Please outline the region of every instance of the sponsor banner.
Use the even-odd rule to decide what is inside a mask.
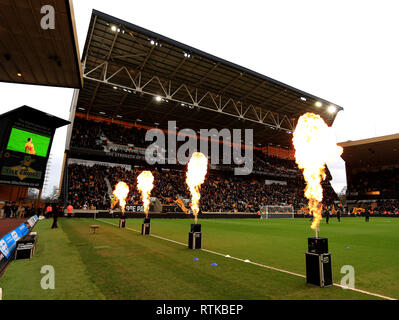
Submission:
[[[0,241],[0,252],[8,259],[11,253],[12,253],[16,246],[16,242],[19,239],[18,234],[16,230],[14,230],[4,236]]]
[[[126,154],[115,152],[108,152],[110,153],[105,153],[105,155],[114,157],[119,158],[133,159],[140,160],[145,160],[145,156],[144,155],[140,155]]]
[[[3,184],[24,186],[40,188],[42,185],[47,162],[46,158],[34,155],[31,155],[13,151],[6,151],[3,156],[0,167],[0,183]]]
[[[0,252],[8,259],[11,254],[15,248],[16,246],[16,242],[22,237],[29,233],[29,230],[25,224],[26,223],[23,223],[14,230],[7,234],[1,239],[0,240]],[[34,225],[35,225],[39,218],[35,215],[27,220],[27,222],[32,229]]]
[[[287,181],[274,180],[270,180],[266,179],[265,182],[266,185],[278,184],[281,185],[287,185]]]
[[[35,214],[35,216],[33,216],[27,220],[27,222],[29,225],[29,226],[31,230],[35,225],[38,220],[38,218]]]
[[[26,227],[25,223],[23,223],[16,229],[14,230],[17,232],[18,238],[20,238],[24,236],[29,233],[29,229]]]
[[[131,170],[132,169],[131,165],[122,164],[105,162],[97,161],[84,160],[82,159],[69,158],[68,160],[68,164],[75,164],[89,166],[91,167],[95,165],[98,165],[110,167],[119,167],[123,168],[127,170]]]
[[[144,211],[144,206],[140,205],[128,205],[125,207],[125,211],[128,212],[136,212],[143,213]]]

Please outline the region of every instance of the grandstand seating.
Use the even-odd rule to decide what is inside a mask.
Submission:
[[[119,158],[106,158],[108,162],[127,163],[136,166],[131,170],[117,166],[113,167],[95,165],[91,167],[80,164],[70,164],[68,168],[68,186],[67,198],[75,208],[88,208],[106,209],[110,207],[109,192],[106,181],[113,186],[123,179],[129,186],[131,191],[128,197],[128,203],[139,203],[140,196],[136,189],[136,180],[138,172],[144,169],[151,170],[155,178],[155,186],[151,196],[158,197],[164,205],[173,204],[177,196],[184,198],[190,198],[185,182],[185,167],[177,165],[154,166],[150,167],[143,161],[122,159],[124,154],[134,154],[137,150],[148,145],[144,139],[146,130],[139,128],[126,128],[119,125],[92,121],[75,118],[71,142],[71,148],[80,148],[103,152],[106,156],[116,151]],[[308,203],[303,194],[305,185],[301,174],[294,161],[271,156],[259,150],[254,150],[254,172],[248,176],[234,176],[231,170],[210,170],[204,183],[201,188],[201,209],[205,212],[257,212],[260,206],[269,205],[293,205],[296,211]],[[324,184],[324,203],[331,204],[337,197],[329,182],[331,176],[327,170],[328,179]],[[270,175],[274,179],[286,181],[286,185],[272,184],[266,185],[264,181]]]
[[[381,169],[373,171],[369,170],[362,170],[356,173],[352,174],[351,179],[348,186],[348,191],[352,193],[356,193],[359,195],[365,195],[370,194],[377,191],[380,195],[388,197],[391,195],[395,195],[399,194],[399,168],[391,168],[387,169]]]
[[[399,168],[390,166],[380,168],[359,169],[351,174],[348,183],[347,193],[346,196],[354,207],[362,207],[366,209],[370,209],[374,212],[377,212],[382,215],[386,215],[394,214],[399,215]]]

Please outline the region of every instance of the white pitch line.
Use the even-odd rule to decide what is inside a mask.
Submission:
[[[388,300],[396,300],[398,299],[386,296],[381,295],[376,293],[372,293],[367,291],[355,288],[350,288],[343,286],[339,284],[333,283],[334,286],[340,287],[344,289],[350,290],[365,294],[374,296]]]
[[[270,266],[265,265],[251,261],[247,262],[243,259],[231,256],[227,258],[232,259],[246,263],[252,264],[260,267],[276,271],[292,275],[303,278],[306,278],[306,276],[301,274],[296,273],[281,269]],[[375,293],[369,292],[364,290],[353,288],[348,288],[334,282],[333,285],[342,288],[369,295],[377,297],[388,300],[398,300],[391,297],[385,296]],[[173,240],[162,237],[156,235],[150,234],[150,236],[157,238],[184,246],[188,245],[174,240]],[[213,251],[206,249],[200,249],[203,251],[224,257],[227,255]],[[115,226],[119,225],[115,224],[103,220],[97,219],[96,220]],[[139,233],[141,233],[140,231],[130,228],[126,227],[126,229]]]

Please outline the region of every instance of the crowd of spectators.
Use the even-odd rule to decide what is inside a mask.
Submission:
[[[222,174],[216,170],[207,175],[205,182],[201,187],[201,210],[207,212],[257,212],[261,206],[270,205],[292,205],[296,211],[306,205],[307,201],[304,197],[304,183],[302,179],[286,179],[286,185],[278,184],[265,184],[265,180],[248,176],[235,176],[231,174]],[[120,167],[110,167],[95,165],[91,167],[74,164],[69,166],[69,200],[75,208],[85,208],[106,209],[110,207],[110,192],[105,179],[109,180],[109,185],[112,189],[120,181],[126,182],[130,190],[127,200],[127,204],[140,204],[140,194],[136,186],[137,176],[145,168],[135,168],[131,170]],[[177,198],[190,199],[190,195],[185,182],[185,172],[176,170],[151,168],[154,178],[154,188],[151,195],[158,198],[163,205],[172,205]],[[330,204],[337,199],[335,192],[328,184],[324,189],[324,204]]]
[[[68,200],[74,208],[88,208],[86,209],[104,208],[109,207],[110,201],[108,195],[108,189],[104,178],[106,177],[106,167],[98,165],[90,166],[71,164],[68,168]]]
[[[381,213],[388,213],[390,214],[395,213],[399,213],[399,200],[395,199],[391,199],[387,200],[378,200],[377,202],[377,206],[373,210]]]
[[[377,171],[363,170],[351,175],[351,179],[348,186],[348,192],[353,193],[357,193],[361,195],[378,191],[382,195],[399,194],[399,168],[392,168],[390,169],[381,169]]]
[[[99,140],[101,133],[101,126],[97,123],[93,121],[82,120],[78,118],[75,118],[71,139],[71,145],[77,147],[90,149],[95,150],[103,150],[104,148],[103,143]]]
[[[138,147],[144,147],[149,143],[145,141],[145,136],[146,130],[135,127],[128,128],[114,123],[99,122],[77,118],[75,118],[71,140],[71,146],[97,150],[104,150],[104,146],[111,142],[111,143],[119,145],[132,145]],[[102,140],[102,138],[106,138],[106,140]]]
[[[0,205],[0,218],[10,218],[21,219],[23,218],[32,216],[38,213],[38,210],[32,205],[31,205],[24,203],[9,202],[5,202],[3,206]]]
[[[145,148],[152,142],[145,142],[146,129],[134,127],[125,127],[114,123],[98,122],[76,118],[74,124],[71,142],[71,146],[95,150],[102,150],[112,152],[116,152],[120,154],[130,154],[134,153],[136,147]],[[269,155],[259,150],[254,150],[253,163],[253,171],[258,171],[266,173],[279,174],[293,174],[300,175],[300,171],[293,160],[284,159]],[[219,164],[223,167],[223,147],[221,143],[219,150]],[[230,161],[236,165],[239,159],[234,159],[234,155],[230,153]],[[177,148],[185,142],[177,141]]]
[[[231,171],[227,172],[223,170],[211,170],[201,188],[201,207],[203,211],[257,212],[260,206],[269,205],[292,205],[295,209],[299,209],[307,203],[303,193],[305,185],[300,171],[294,161],[271,156],[259,150],[254,150],[253,170],[280,177],[287,184],[265,184],[265,177],[254,174],[247,176],[234,176]],[[140,169],[127,170],[121,167],[111,167],[99,166],[87,167],[80,165],[71,165],[69,169],[68,198],[75,208],[90,208],[105,209],[110,206],[109,196],[111,191],[105,182],[106,178],[113,188],[120,180],[129,184],[130,192],[128,199],[129,204],[140,202],[140,195],[136,188],[136,179]],[[136,127],[128,128],[114,123],[98,122],[76,118],[74,125],[71,143],[72,146],[98,150],[102,149],[123,154],[133,152],[134,147],[146,147],[150,142],[144,141],[146,130]],[[155,186],[151,195],[159,198],[163,204],[172,204],[176,197],[189,199],[190,195],[185,182],[185,172],[183,167],[176,166],[172,169],[158,168],[150,168],[155,178]],[[326,203],[331,203],[338,198],[328,181],[324,187],[325,193],[324,198]],[[220,145],[220,163],[222,163],[223,149]],[[135,165],[144,165],[136,161]],[[330,177],[328,170],[326,174]],[[236,166],[236,161],[232,159]]]

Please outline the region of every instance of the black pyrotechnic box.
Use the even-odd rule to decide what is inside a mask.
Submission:
[[[331,255],[328,251],[328,238],[320,238],[314,237],[312,238],[308,238],[308,252],[306,252],[306,280],[308,284],[310,284],[322,287],[331,286],[333,283],[332,278]]]
[[[188,247],[190,249],[201,249],[202,247],[202,239],[201,224],[191,224],[191,231],[189,232]]]
[[[29,234],[22,237],[17,241],[16,246],[16,253],[15,258],[16,260],[21,259],[31,259],[34,253],[37,239],[37,235],[35,234]]]
[[[120,219],[119,224],[119,228],[125,228],[126,224],[126,219],[123,215]]]
[[[308,252],[313,253],[319,254],[328,253],[328,239],[326,238],[325,238],[312,237],[308,238]]]
[[[150,218],[145,218],[143,223],[142,225],[142,229],[141,234],[144,235],[150,235],[150,228],[151,230],[150,222]]]

